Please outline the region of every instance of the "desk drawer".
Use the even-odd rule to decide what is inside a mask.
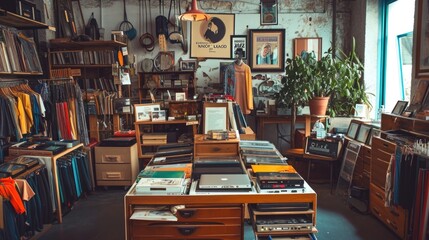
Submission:
[[[233,238],[237,239],[241,239],[241,234],[243,230],[243,226],[240,224],[231,225],[215,224],[179,224],[175,222],[169,223],[163,222],[154,223],[150,225],[143,224],[141,223],[145,221],[132,221],[131,223],[133,231],[132,232],[132,239],[151,239],[149,240],[157,239],[178,239],[182,238],[191,239],[225,239],[225,237]]]
[[[238,144],[235,143],[231,144],[224,143],[221,143],[217,144],[196,144],[195,149],[195,154],[198,155],[213,155],[232,156],[238,156]]]
[[[132,158],[136,154],[132,154],[131,149],[133,148],[129,147],[95,147],[95,155],[96,163],[105,163],[109,164],[118,163],[130,163]]]
[[[372,144],[372,150],[379,150],[388,153],[393,153],[395,152],[396,144],[392,142],[388,141],[378,137],[373,137]]]
[[[371,212],[398,235],[402,238],[404,238],[406,225],[406,216],[407,216],[406,212],[403,208],[399,207],[384,207],[384,200],[381,199],[379,195],[375,194],[383,191],[375,189],[378,188],[371,185],[370,200],[370,206]]]
[[[365,171],[369,172],[370,170],[372,154],[371,152],[371,148],[367,147],[368,146],[365,146],[361,147],[361,152],[363,160],[364,167],[364,171]]]
[[[99,180],[109,180],[107,181],[116,180],[131,180],[131,165],[129,164],[96,164],[96,179]]]
[[[241,224],[242,216],[242,207],[240,206],[238,207],[223,207],[219,208],[211,207],[203,207],[199,208],[187,207],[178,211],[176,215],[179,222],[213,222],[227,224]]]
[[[371,173],[371,183],[372,183],[381,188],[384,188],[385,186],[387,169],[388,167],[389,162],[381,161],[380,159],[376,158],[377,159],[373,159]]]

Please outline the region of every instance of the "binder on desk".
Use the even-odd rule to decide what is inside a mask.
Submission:
[[[251,165],[252,170],[254,173],[263,172],[277,172],[292,173],[296,173],[297,171],[290,165]]]

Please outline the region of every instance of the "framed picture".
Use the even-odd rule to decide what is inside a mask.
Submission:
[[[185,92],[179,92],[175,93],[175,100],[178,101],[184,101],[186,100],[186,96]]]
[[[261,0],[260,13],[260,25],[277,25],[278,23],[278,4],[277,0]]]
[[[310,52],[308,53],[314,52],[316,56],[316,59],[320,60],[322,53],[322,38],[295,38],[294,41],[294,56],[299,56],[303,51]]]
[[[152,111],[150,115],[151,115],[151,120],[154,121],[166,121],[166,111],[164,110],[158,110],[156,111]]]
[[[232,35],[231,38],[231,47],[232,45],[231,52],[231,59],[234,59],[235,57],[235,51],[239,48],[241,48],[243,50],[243,54],[242,59],[247,59],[247,36],[245,35]]]
[[[196,71],[197,61],[195,60],[183,60],[179,62],[179,67],[181,71]]]
[[[205,102],[203,106],[203,125],[203,133],[206,134],[210,130],[228,130],[229,128],[228,113],[228,103],[215,103]]]
[[[402,115],[403,112],[406,108],[408,104],[408,101],[401,101],[401,100],[397,102],[393,110],[392,109],[392,114],[398,115]]]
[[[359,123],[355,122],[352,120],[349,125],[348,130],[346,136],[352,139],[355,139],[360,125]]]
[[[371,127],[371,126],[363,124],[362,124],[359,129],[358,133],[356,137],[356,140],[360,142],[365,143],[367,142],[367,139],[370,133]]]
[[[230,36],[234,34],[235,18],[235,14],[218,14],[213,13],[208,21],[195,21],[191,22],[190,54],[190,58],[223,59],[229,59],[231,56],[231,47]]]
[[[429,24],[427,24],[429,21],[429,4],[427,0],[417,0],[416,15],[417,13],[417,27],[416,42],[417,46],[416,57],[416,72],[415,70],[416,75],[415,77],[417,78],[429,75]]]
[[[369,147],[372,143],[372,139],[374,136],[379,137],[381,134],[381,130],[377,128],[371,128],[369,135],[367,139],[366,145],[369,145]]]
[[[253,72],[264,72],[268,71],[273,72],[280,72],[284,71],[285,59],[284,61],[285,53],[285,41],[284,43],[285,35],[285,29],[250,29],[249,32],[249,48],[248,63]]]
[[[134,104],[135,121],[137,122],[140,121],[150,121],[151,119],[151,112],[161,110],[160,105],[161,104],[155,104],[150,103],[146,104]]]

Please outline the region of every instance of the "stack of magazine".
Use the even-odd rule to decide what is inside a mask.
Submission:
[[[186,175],[185,171],[156,171],[149,169],[145,169],[140,172],[137,178],[137,183],[135,189],[136,194],[157,195],[180,195],[185,193],[187,188],[187,184]]]
[[[254,164],[281,164],[279,165],[287,164],[287,158],[283,157],[281,153],[277,149],[274,144],[267,141],[255,140],[243,140],[239,143],[241,155],[247,168]]]

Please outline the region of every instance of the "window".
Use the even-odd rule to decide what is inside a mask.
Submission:
[[[394,107],[398,100],[410,100],[411,81],[412,75],[412,55],[413,41],[412,33],[414,25],[414,16],[415,0],[397,0],[395,1],[385,1],[384,10],[385,8],[384,54],[384,60],[382,64],[383,68],[381,80],[380,100],[381,104],[385,106],[386,111],[390,112]]]

